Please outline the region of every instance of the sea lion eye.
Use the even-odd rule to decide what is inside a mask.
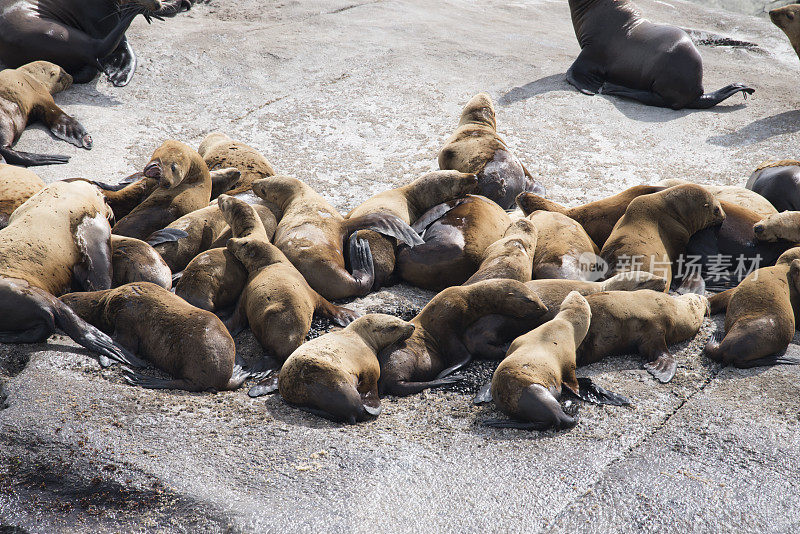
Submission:
[[[787,12],[786,15],[789,20],[794,20],[794,13],[790,12]]]
[[[172,163],[174,164],[171,164],[171,169],[173,173],[177,173],[178,171],[178,166],[176,163]]]

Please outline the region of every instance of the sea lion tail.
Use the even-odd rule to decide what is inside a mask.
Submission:
[[[0,147],[0,155],[5,159],[8,164],[25,167],[50,165],[57,164],[64,164],[69,162],[69,156],[57,155],[36,154],[27,152],[17,151],[7,147]]]
[[[412,247],[425,243],[420,236],[411,226],[394,214],[388,213],[371,213],[363,216],[345,220],[345,235],[349,235],[362,229],[372,230],[383,235],[397,239],[400,242]]]
[[[171,228],[165,228],[152,233],[145,241],[151,246],[154,246],[165,243],[171,242],[175,242],[181,239],[188,237],[188,233],[183,230]]]

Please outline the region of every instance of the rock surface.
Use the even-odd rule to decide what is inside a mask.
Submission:
[[[469,370],[470,384],[402,399],[387,398],[378,420],[349,428],[287,407],[278,397],[250,399],[243,390],[217,394],[150,391],[127,386],[116,369],[101,370],[94,359],[61,334],[39,345],[0,345],[0,532],[117,532],[396,531],[786,532],[800,529],[800,403],[796,382],[800,368],[722,369],[700,354],[703,345],[722,318],[714,317],[695,340],[676,347],[679,370],[672,384],[659,385],[643,370],[638,357],[613,358],[579,371],[634,402],[627,408],[580,405],[580,425],[565,433],[542,433],[486,429],[480,421],[497,415],[491,407],[473,407],[470,393],[492,373],[492,364],[477,364]],[[488,91],[496,101],[499,131],[555,201],[574,206],[634,185],[669,178],[740,185],[763,159],[798,157],[800,63],[782,33],[764,19],[715,11],[680,1],[639,1],[648,18],[694,29],[698,40],[712,34],[757,44],[757,48],[702,46],[707,91],[740,81],[758,89],[746,103],[738,96],[709,111],[670,111],[606,97],[579,95],[563,79],[578,50],[565,1],[428,0],[283,0],[213,0],[167,22],[135,22],[129,36],[141,63],[130,86],[118,90],[102,79],[58,95],[55,100],[90,129],[96,145],[90,153],[55,141],[40,127],[27,131],[18,145],[21,150],[72,155],[71,164],[37,169],[46,181],[78,176],[113,182],[141,168],[161,141],[171,136],[196,145],[207,132],[219,129],[262,150],[279,171],[304,179],[344,212],[378,191],[394,187],[435,168],[437,151],[456,125],[462,105],[478,91]],[[432,294],[399,285],[349,304],[358,310],[413,314]],[[247,332],[236,340],[242,355],[258,355],[258,346]]]

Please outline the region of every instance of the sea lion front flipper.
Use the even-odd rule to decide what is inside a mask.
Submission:
[[[700,274],[696,272],[693,272],[686,275],[683,279],[679,287],[675,290],[678,295],[693,293],[701,296],[705,294],[706,285],[705,281]]]
[[[110,241],[111,235],[111,229],[105,218],[98,213],[93,217],[85,216],[74,230],[74,240],[82,260],[73,268],[73,276],[78,285],[86,291],[96,291],[112,288],[112,250]]]
[[[435,379],[441,379],[447,376],[468,364],[472,359],[472,355],[466,348],[460,339],[458,339],[455,335],[451,335],[450,337],[440,341],[441,351],[443,357],[450,361],[456,361],[446,368],[437,375]]]
[[[254,398],[274,393],[278,391],[278,383],[279,373],[276,373],[257,384],[249,389],[248,394],[249,397]]]
[[[483,421],[482,425],[491,428],[508,428],[524,430],[547,430],[549,426],[531,422],[522,422],[509,419],[488,419]]]
[[[476,394],[472,402],[477,405],[484,404],[492,402],[491,385],[491,381],[481,387]]]
[[[136,70],[138,63],[137,56],[124,35],[116,50],[110,55],[99,60],[109,81],[116,87],[122,87],[127,85],[131,80]]]
[[[447,213],[464,202],[466,199],[458,199],[439,204],[431,208],[418,218],[411,226],[414,231],[418,233],[418,235],[423,236],[426,229],[432,224],[441,218]]]
[[[74,118],[67,114],[53,103],[48,105],[43,115],[43,120],[55,137],[81,148],[91,150],[93,143],[92,138],[84,127]]]
[[[360,230],[371,230],[386,236],[394,238],[401,242],[411,247],[425,243],[419,234],[410,226],[396,215],[389,213],[374,213],[350,219],[344,220],[345,230],[344,235],[349,235]]]
[[[630,400],[625,397],[607,390],[596,384],[588,377],[577,378],[579,388],[577,392],[566,386],[566,390],[574,395],[578,398],[584,401],[595,404],[605,404],[617,406],[623,406],[630,405]]]
[[[8,164],[13,165],[26,167],[35,166],[40,166],[69,163],[70,156],[38,154],[14,150],[9,147],[0,147],[0,154]]]
[[[369,243],[366,239],[360,238],[356,232],[350,235],[349,246],[349,256],[352,278],[357,282],[359,287],[366,288],[372,288],[375,279],[374,262]]]
[[[380,415],[382,411],[382,408],[377,389],[373,389],[364,394],[360,395],[364,409],[370,416],[376,417]]]
[[[640,347],[640,352],[648,361],[642,366],[661,383],[668,383],[674,376],[677,368],[677,364],[673,354],[669,353],[663,334],[658,333],[653,335],[652,339],[641,344]]]
[[[222,322],[228,330],[231,336],[234,337],[243,331],[248,327],[249,322],[246,314],[246,310],[244,310],[241,296],[236,306],[234,313]]]
[[[184,238],[188,237],[188,233],[183,230],[171,228],[163,228],[165,229],[158,230],[152,233],[145,241],[151,246],[155,246],[163,243],[174,242]]]
[[[422,382],[404,381],[399,381],[385,387],[385,392],[391,395],[400,396],[406,396],[419,393],[426,389],[430,389],[454,384],[464,379],[463,375],[451,375],[449,377]]]
[[[241,177],[241,173],[238,169],[231,167],[210,171],[212,182],[212,189],[211,198],[212,200],[218,197],[219,195],[231,190],[237,184]]]
[[[332,321],[339,326],[344,327],[351,323],[361,315],[359,313],[344,307],[336,306],[320,295],[319,297],[319,301],[315,310],[315,313]]]
[[[577,89],[581,92],[588,95],[594,95],[598,93],[604,82],[601,66],[594,61],[587,57],[589,52],[581,51],[581,52],[566,73],[566,80]]]
[[[667,108],[671,107],[660,95],[651,91],[635,89],[615,84],[606,81],[597,92],[599,94],[615,96],[635,100],[647,105],[658,107],[663,107]]]

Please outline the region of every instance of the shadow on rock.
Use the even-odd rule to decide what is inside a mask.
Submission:
[[[739,130],[728,134],[712,136],[708,138],[707,142],[713,145],[725,147],[749,145],[767,140],[775,136],[795,133],[800,131],[800,110],[793,110],[756,120]]]
[[[515,87],[499,97],[497,101],[499,105],[506,106],[542,94],[554,91],[568,91],[572,89],[566,80],[566,73],[561,73],[548,76],[521,86]]]
[[[692,113],[704,112],[717,113],[729,113],[741,110],[747,105],[745,103],[731,104],[721,104],[707,110],[683,109],[679,110],[645,105],[636,101],[607,95],[596,95],[607,99],[624,115],[629,119],[641,122],[658,123],[668,122],[674,120],[684,117]]]

